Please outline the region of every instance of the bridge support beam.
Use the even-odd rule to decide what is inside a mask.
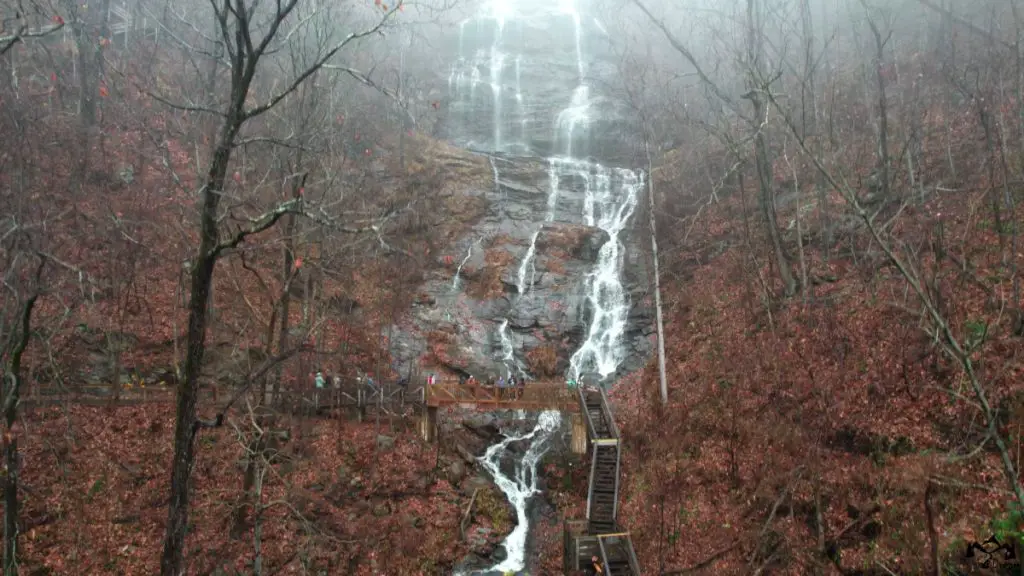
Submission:
[[[586,454],[588,437],[585,421],[582,413],[575,412],[571,416],[571,450],[573,454],[581,455]]]
[[[434,442],[436,439],[437,419],[438,407],[425,406],[421,414],[420,425],[420,432],[422,439],[426,442]]]

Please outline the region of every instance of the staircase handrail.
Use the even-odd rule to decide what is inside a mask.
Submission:
[[[580,408],[583,415],[587,423],[590,441],[598,439],[596,428],[587,408],[584,387],[580,385],[577,390],[579,396]]]
[[[604,545],[603,539],[599,537],[597,541],[601,558],[602,566],[604,566],[606,570],[611,570],[607,567],[609,566],[608,557],[607,551]]]
[[[599,387],[601,396],[601,401],[602,411],[609,427],[611,438],[618,440],[620,437],[619,432],[612,413],[607,395],[603,387]]]

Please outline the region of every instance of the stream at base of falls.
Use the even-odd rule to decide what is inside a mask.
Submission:
[[[562,420],[560,412],[551,410],[540,413],[535,423],[528,431],[522,432],[511,430],[503,432],[504,438],[489,447],[479,461],[492,477],[496,486],[502,491],[516,512],[516,525],[502,544],[505,554],[503,560],[489,567],[468,566],[455,572],[456,576],[518,574],[526,568],[529,560],[527,556],[529,528],[535,519],[531,513],[537,508],[534,496],[540,493],[537,465],[551,447],[552,441],[561,428]],[[521,456],[509,449],[511,444],[529,442]]]

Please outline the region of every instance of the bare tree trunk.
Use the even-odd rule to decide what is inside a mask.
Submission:
[[[935,522],[935,518],[936,514],[932,500],[934,483],[929,478],[924,494],[924,503],[926,515],[930,554],[932,564],[930,572],[930,576],[942,576],[942,566],[939,551],[939,537]]]
[[[21,361],[31,335],[31,319],[39,295],[38,290],[22,304],[17,324],[10,338],[12,346],[9,352],[7,365],[3,367],[3,413],[5,424],[3,440],[4,543],[3,570],[4,576],[18,576],[18,516],[19,512],[18,489],[19,470],[17,438],[13,431],[18,416],[17,409],[20,398],[21,372]],[[37,284],[42,273],[42,262],[36,272]]]
[[[748,36],[747,56],[749,69],[750,91],[744,96],[751,101],[753,112],[754,148],[757,174],[761,192],[761,208],[772,245],[785,295],[792,296],[797,292],[797,282],[791,269],[788,255],[784,248],[778,226],[775,205],[775,197],[772,185],[772,162],[765,132],[768,121],[768,107],[762,92],[767,89],[762,69],[763,42],[758,9],[757,0],[747,0]]]
[[[4,479],[4,549],[3,568],[4,576],[16,576],[18,572],[17,552],[19,503],[18,498],[18,449],[16,435],[6,434],[3,445],[5,474]],[[13,426],[16,416],[6,417],[8,431]]]
[[[233,150],[237,145],[236,138],[247,121],[267,112],[291,94],[329,60],[349,44],[378,31],[398,8],[391,8],[376,25],[358,34],[350,34],[333,46],[320,52],[311,64],[300,67],[287,87],[261,104],[248,108],[246,102],[259,62],[300,0],[287,0],[276,3],[272,17],[255,27],[243,2],[215,4],[211,6],[222,31],[222,40],[233,43],[233,50],[229,50],[231,79],[230,90],[208,169],[201,181],[199,215],[199,247],[192,266],[184,378],[178,388],[176,407],[175,445],[170,486],[170,501],[161,564],[161,576],[180,576],[184,571],[184,554],[189,512],[189,486],[195,454],[195,438],[200,427],[220,425],[224,416],[220,413],[214,424],[199,421],[197,417],[200,372],[203,364],[212,280],[217,261],[223,251],[235,248],[248,237],[273,227],[282,216],[294,213],[302,203],[293,199],[281,204],[254,221],[252,226],[234,233],[229,240],[220,244],[219,207]],[[257,42],[252,36],[257,28],[264,31]]]
[[[657,333],[658,339],[658,360],[660,393],[663,406],[668,404],[668,398],[664,337],[663,309],[661,297],[660,272],[656,227],[654,191],[654,182],[652,158],[650,152],[650,144],[649,131],[645,131],[645,150],[648,167],[648,206],[651,244],[654,274],[654,279]]]
[[[816,68],[817,68],[813,50],[814,46],[813,19],[810,7],[809,0],[801,0],[800,6],[804,47],[804,74],[802,102],[805,112],[805,117],[803,127],[805,139],[808,135],[813,135],[815,143],[816,152],[820,155],[823,149],[823,138],[818,134],[819,118],[819,111],[815,92]],[[832,243],[832,233],[825,181],[820,175],[816,175],[815,183],[822,236],[823,251],[825,262],[829,260]],[[811,108],[809,118],[806,114],[807,99]]]
[[[1018,116],[1018,130],[1021,141],[1020,148],[1021,154],[1024,154],[1024,99],[1024,47],[1024,36],[1018,6],[1018,0],[1013,0],[1010,2],[1015,24],[1015,44],[1014,48],[1016,67],[1016,89]],[[1013,301],[1016,309],[1020,302],[1020,282],[1017,265],[1018,243],[1018,225],[1013,197],[1012,194],[1008,199],[1010,203],[1009,208],[1013,224],[1012,234],[1011,263]],[[1020,334],[1024,334],[1024,317],[1019,327]],[[1024,316],[1019,309],[1018,316]]]
[[[200,245],[192,270],[184,377],[178,388],[176,408],[175,451],[172,467],[170,503],[161,566],[161,576],[180,576],[184,569],[184,546],[188,523],[189,485],[194,457],[194,440],[199,427],[196,410],[200,373],[205,353],[205,344],[211,285],[216,262],[219,237],[217,211],[230,159],[232,145],[241,125],[240,102],[238,107],[226,119],[202,192],[202,206],[200,218]]]
[[[283,288],[281,298],[281,317],[278,341],[278,352],[283,352],[289,345],[290,316],[291,298],[290,289],[295,259],[294,252],[294,235],[296,226],[295,217],[287,214],[284,229],[284,243],[282,273]],[[283,366],[279,366],[276,370],[273,386],[273,402],[277,405],[281,400],[281,395],[283,372]]]
[[[883,199],[888,199],[890,195],[890,161],[888,147],[888,122],[887,115],[886,80],[883,72],[884,50],[889,37],[883,38],[880,30],[874,20],[868,15],[867,21],[873,36],[875,45],[875,75],[878,93],[878,121],[877,166],[879,177],[879,189]],[[865,0],[859,0],[867,13],[868,7]]]
[[[802,209],[802,192],[799,183],[798,173],[795,167],[789,159],[784,143],[783,153],[784,159],[792,174],[794,194],[796,199],[795,224],[797,234],[798,260],[800,271],[800,278],[801,284],[804,288],[802,292],[803,299],[803,303],[807,304],[808,280],[808,272],[803,243],[803,229],[801,213]]]
[[[264,507],[262,501],[264,477],[265,476],[266,464],[262,459],[262,454],[254,456],[259,458],[259,463],[254,475],[254,519],[253,542],[254,549],[253,572],[253,576],[263,576],[262,538],[263,518]]]
[[[1006,264],[1006,251],[1001,204],[996,188],[996,164],[998,160],[995,146],[993,132],[994,128],[991,113],[985,103],[986,99],[982,98],[978,102],[980,118],[985,137],[986,149],[988,156],[988,171],[989,179],[987,196],[988,196],[993,218],[993,222],[999,242],[1001,260]]]

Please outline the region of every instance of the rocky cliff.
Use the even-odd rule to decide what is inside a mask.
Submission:
[[[601,227],[579,224],[586,202],[586,186],[564,183],[555,195],[551,194],[551,163],[540,158],[492,157],[497,181],[486,187],[469,185],[453,194],[453,204],[461,194],[464,202],[485,207],[474,212],[467,233],[455,240],[419,288],[412,309],[394,327],[391,347],[393,357],[404,372],[411,365],[481,375],[497,375],[510,363],[536,378],[565,374],[571,356],[584,342],[593,312],[587,297],[588,284],[608,235]],[[626,231],[622,234],[625,244],[623,280],[629,303],[629,321],[622,339],[623,355],[622,371],[630,371],[642,366],[651,350],[652,311],[646,297],[646,261],[637,241],[643,236]]]
[[[643,173],[626,168],[636,163],[636,130],[616,88],[618,68],[600,20],[575,3],[540,0],[485,2],[476,15],[460,24],[443,49],[451,63],[446,80],[448,93],[435,134],[466,150],[466,154],[491,165],[491,186],[466,185],[462,191],[463,202],[485,206],[463,229],[421,287],[414,309],[396,325],[390,348],[402,371],[414,363],[487,377],[510,371],[533,379],[596,372],[608,377],[640,367],[649,352],[651,327],[645,264],[638,234],[630,234],[645,190]]]

